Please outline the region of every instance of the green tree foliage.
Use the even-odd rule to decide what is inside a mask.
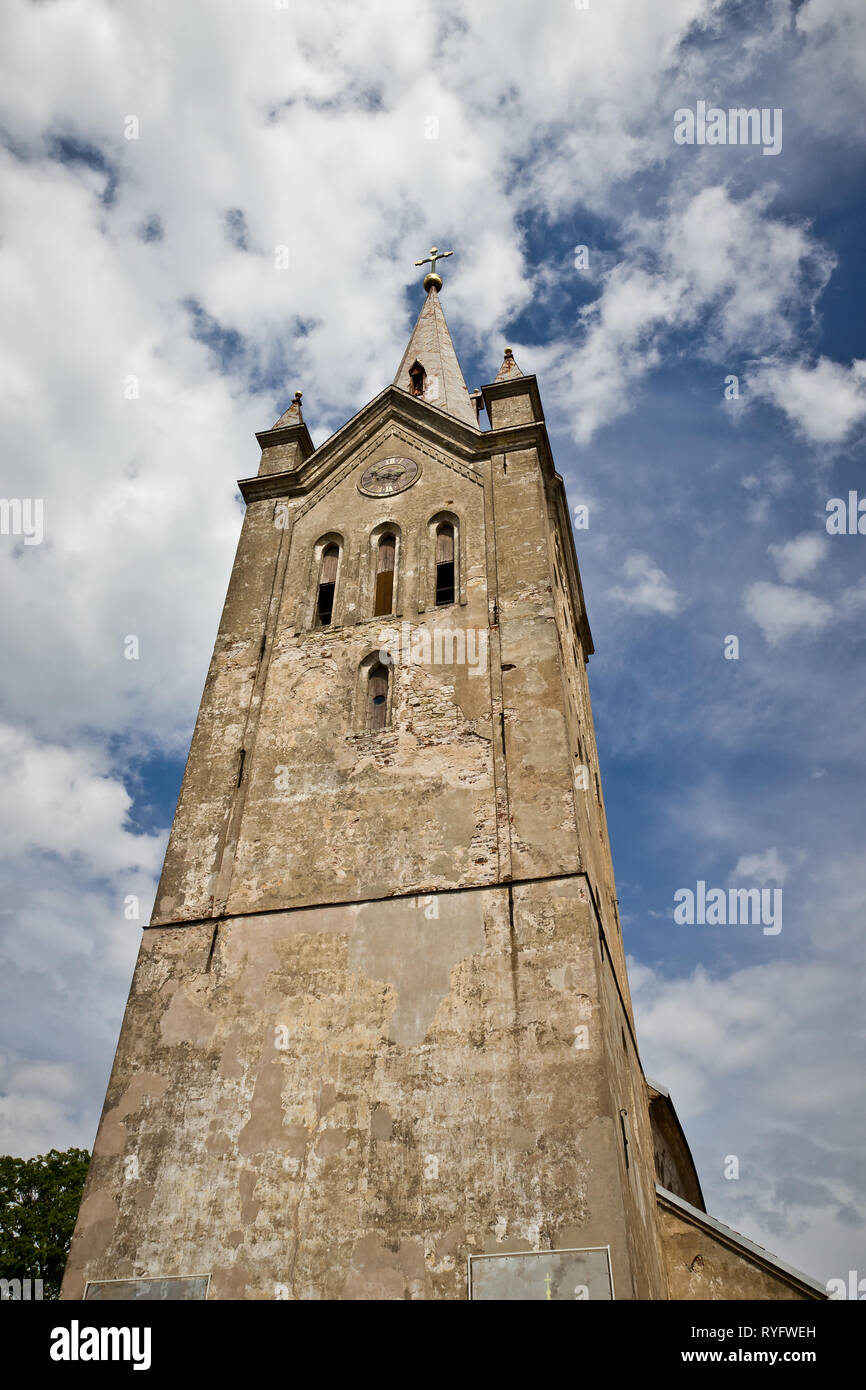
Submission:
[[[44,1299],[57,1299],[90,1158],[86,1150],[70,1148],[65,1151],[50,1150],[47,1154],[25,1159],[0,1155],[0,1279],[42,1279]]]

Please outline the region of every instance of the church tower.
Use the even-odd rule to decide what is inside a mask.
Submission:
[[[420,314],[394,381],[317,449],[302,418],[301,392],[272,428],[261,431],[258,475],[241,481],[245,518],[149,928],[145,929],[63,1287],[68,1297],[207,1297],[214,1299],[670,1298],[715,1296],[672,1289],[667,1248],[683,1222],[699,1223],[704,1204],[689,1153],[664,1090],[647,1085],[637,1051],[586,676],[592,646],[563,484],[553,464],[536,377],[522,373],[509,348],[493,383],[469,395],[443,313],[434,248]]]

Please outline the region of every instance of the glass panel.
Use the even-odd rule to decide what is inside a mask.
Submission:
[[[209,1275],[141,1279],[88,1281],[84,1298],[88,1301],[198,1301],[207,1299]]]
[[[560,1250],[493,1256],[471,1257],[470,1280],[471,1300],[498,1301],[560,1300],[565,1301],[612,1301],[614,1296],[610,1274],[609,1253],[606,1248],[575,1250]]]

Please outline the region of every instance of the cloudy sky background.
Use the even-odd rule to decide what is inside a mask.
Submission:
[[[0,535],[4,663],[0,675],[2,941],[0,945],[0,1153],[92,1144],[141,928],[123,915],[130,894],[148,915],[240,526],[235,480],[257,471],[256,430],[270,426],[298,388],[317,444],[391,380],[422,297],[414,262],[433,243],[454,248],[442,299],[470,389],[493,379],[508,342],[524,371],[538,373],[554,451],[572,503],[590,506],[590,528],[575,535],[596,648],[589,674],[644,1067],[670,1089],[694,1150],[710,1212],[819,1278],[866,1272],[864,1132],[866,537],[826,535],[826,500],[866,489],[863,222],[866,122],[866,9],[860,0],[618,0],[446,3],[152,0],[146,4],[10,0],[5,8],[0,113],[3,496],[44,498],[44,543]],[[674,110],[700,101],[783,109],[783,152],[674,144]],[[783,888],[783,930],[675,925],[673,894],[696,883]],[[739,376],[740,400],[724,400],[726,375]],[[140,660],[124,660],[126,635],[139,637]],[[739,661],[723,659],[727,635],[739,636]],[[724,1179],[725,1156],[739,1156],[740,1179]],[[574,268],[575,246],[589,247],[589,269]]]

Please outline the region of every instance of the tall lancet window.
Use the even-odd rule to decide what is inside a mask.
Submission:
[[[410,390],[412,395],[423,397],[425,388],[426,373],[422,364],[416,360],[414,364],[409,368]]]
[[[393,612],[396,542],[396,537],[392,534],[386,534],[381,537],[377,549],[376,584],[374,610],[374,616],[389,615]]]
[[[435,600],[437,606],[454,604],[455,598],[455,533],[453,525],[445,521],[436,528],[436,577]]]
[[[388,710],[389,668],[380,663],[371,668],[368,679],[368,701],[367,724],[370,732],[376,732],[386,727]]]
[[[339,554],[339,545],[330,543],[324,550],[322,554],[316,605],[316,626],[329,626],[332,620]]]

